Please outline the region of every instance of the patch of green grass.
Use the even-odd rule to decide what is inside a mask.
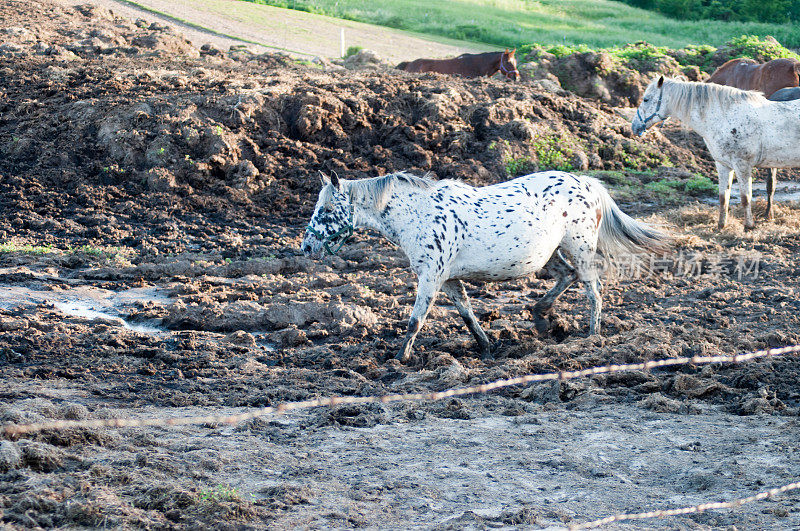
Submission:
[[[670,198],[675,195],[677,190],[682,187],[682,183],[675,181],[652,181],[644,185],[644,188],[664,198]]]
[[[298,59],[293,61],[299,65],[305,66],[310,68],[323,69],[324,69],[323,65],[314,62],[310,60]]]
[[[571,171],[573,168],[571,161],[573,153],[571,149],[562,146],[563,142],[558,137],[552,136],[535,138],[532,143],[541,170],[553,169],[563,171]]]
[[[552,170],[571,171],[573,167],[571,160],[573,153],[571,149],[562,146],[563,140],[556,136],[541,136],[530,141],[529,146],[533,148],[535,157],[525,156],[513,156],[510,143],[505,139],[491,142],[488,147],[489,150],[499,150],[501,154],[501,162],[508,177],[516,177],[534,171]]]
[[[359,46],[349,46],[343,58],[347,58],[356,54],[363,50],[363,47]]]
[[[743,35],[733,38],[725,45],[735,51],[736,55],[750,57],[755,59],[760,62],[765,62],[774,59],[788,57],[794,58],[800,60],[800,55],[777,43],[761,39],[756,35]],[[791,46],[797,46],[796,43]]]
[[[633,186],[635,182],[627,173],[619,171],[593,170],[584,172],[589,175],[597,178],[611,185],[618,186]]]
[[[662,180],[649,182],[643,186],[649,190],[666,198],[671,198],[677,193],[684,193],[695,196],[713,194],[717,189],[717,185],[707,177],[697,175],[687,180],[681,181]]]
[[[215,487],[206,488],[201,490],[198,495],[200,500],[208,502],[238,502],[243,500],[237,489],[228,485],[224,485],[220,484]]]
[[[39,254],[62,253],[51,245],[41,245],[20,244],[13,242],[0,242],[0,253],[14,253]]]
[[[718,46],[734,37],[744,34],[763,36],[772,35],[788,46],[800,46],[800,26],[788,23],[776,24],[749,22],[728,22],[712,20],[678,21],[656,13],[610,0],[439,0],[435,2],[419,0],[245,0],[262,4],[293,9],[422,33],[501,46],[520,47],[533,43],[570,46],[584,44],[593,48],[618,46],[635,41],[646,41],[656,45],[677,48],[700,42]]]
[[[698,175],[691,178],[684,183],[684,190],[692,195],[708,195],[715,194],[718,190],[718,185],[705,176]]]

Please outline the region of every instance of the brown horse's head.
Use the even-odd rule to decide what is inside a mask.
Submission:
[[[512,50],[506,49],[500,57],[500,70],[503,75],[510,80],[519,81],[520,79],[520,74],[517,68],[517,63],[515,55],[516,48]]]

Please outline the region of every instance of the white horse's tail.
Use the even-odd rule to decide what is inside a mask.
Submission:
[[[601,215],[598,244],[598,250],[607,257],[622,252],[634,253],[651,252],[659,254],[665,253],[672,247],[673,241],[672,237],[643,223],[637,221],[621,211],[604,186],[595,179],[591,179],[593,187],[600,197]]]

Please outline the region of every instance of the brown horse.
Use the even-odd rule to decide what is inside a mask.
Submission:
[[[413,61],[399,63],[396,68],[409,72],[433,72],[470,77],[491,76],[500,71],[506,78],[519,81],[520,77],[515,56],[516,49],[512,50],[507,49],[503,52],[490,52],[478,54],[463,54],[455,58],[447,59],[417,59]]]
[[[758,64],[753,59],[741,58],[731,60],[725,63],[716,70],[708,80],[708,82],[735,87],[744,90],[753,90],[763,92],[767,98],[772,99],[773,94],[786,87],[797,87],[800,83],[800,60],[785,58],[771,60],[763,64]],[[777,182],[777,168],[770,168],[770,174],[766,179],[767,205],[765,216],[768,220],[773,220],[773,201],[774,193]]]
[[[800,78],[798,74],[800,70],[800,61],[788,58],[775,59],[760,65],[751,59],[741,58],[731,60],[719,67],[709,78],[707,82],[735,87],[744,90],[753,90],[763,92],[768,99],[776,90],[786,87],[795,87],[800,85]]]

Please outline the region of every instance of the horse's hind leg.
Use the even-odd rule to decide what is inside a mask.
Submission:
[[[465,322],[468,328],[475,338],[478,344],[482,359],[492,359],[490,342],[474,314],[463,283],[459,280],[448,280],[443,285],[442,290],[452,301],[458,312]]]
[[[596,226],[592,227],[587,226],[585,231],[577,232],[567,236],[562,243],[561,247],[566,257],[574,265],[576,277],[584,284],[590,304],[589,329],[589,335],[600,334],[600,320],[602,309],[602,300],[599,288],[599,275],[596,258],[597,238]]]
[[[550,324],[545,316],[550,310],[557,299],[561,295],[573,284],[578,277],[573,267],[566,263],[560,255],[558,251],[556,251],[545,266],[546,270],[557,279],[555,286],[545,294],[543,298],[536,303],[533,308],[534,320],[537,329],[541,334],[549,328]]]
[[[766,182],[767,200],[767,207],[765,215],[766,220],[771,221],[774,219],[773,208],[773,204],[774,194],[777,182],[777,168],[770,168],[770,174],[767,178]]]
[[[590,320],[589,335],[600,334],[600,321],[602,309],[602,297],[599,290],[599,280],[596,275],[593,279],[583,281],[590,304]]]

